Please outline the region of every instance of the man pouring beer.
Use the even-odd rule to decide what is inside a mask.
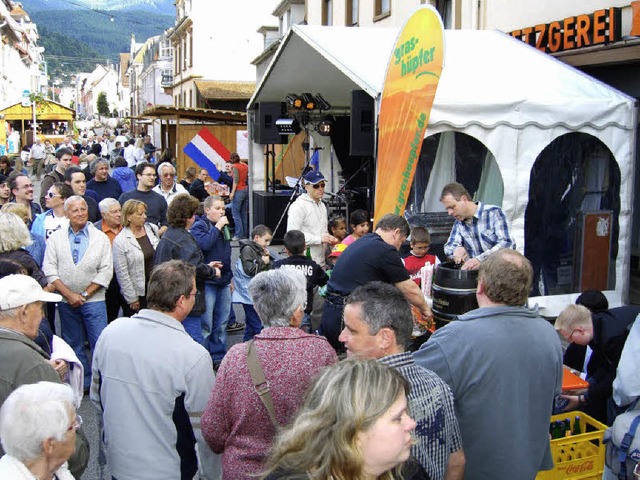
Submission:
[[[454,260],[456,264],[462,264],[462,270],[474,270],[479,268],[481,262],[485,260],[491,253],[504,248],[515,249],[515,242],[511,236],[506,216],[500,207],[472,201],[472,198],[464,186],[458,183],[451,183],[444,186],[441,195],[440,200],[449,215],[456,219],[447,242],[444,247],[445,254]]]

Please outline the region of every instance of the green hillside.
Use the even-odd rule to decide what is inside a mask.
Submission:
[[[47,62],[48,72],[51,78],[58,77],[67,80],[70,74],[78,72],[91,72],[95,67],[96,63],[105,63],[110,58],[100,54],[85,44],[64,34],[50,30],[44,26],[39,28],[40,37],[39,45],[45,48],[45,58]]]
[[[168,15],[160,15],[141,11],[119,12],[111,22],[109,15],[91,11],[77,10],[59,10],[55,11],[37,11],[30,13],[31,18],[38,26],[41,37],[40,44],[46,48],[44,56],[57,55],[80,58],[88,60],[88,64],[76,60],[58,61],[47,58],[51,72],[51,63],[65,63],[66,68],[74,68],[74,72],[86,71],[89,64],[95,67],[95,63],[107,59],[117,63],[120,52],[129,52],[130,48],[131,35],[134,34],[137,42],[141,42],[150,37],[160,34],[174,23],[175,18]],[[70,42],[65,37],[71,38]]]

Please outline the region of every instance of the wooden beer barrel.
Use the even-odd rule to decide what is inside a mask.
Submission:
[[[444,326],[456,317],[469,311],[478,308],[476,297],[478,270],[461,270],[460,266],[452,262],[445,262],[438,266],[435,274],[432,289],[433,303],[432,308],[437,328]]]

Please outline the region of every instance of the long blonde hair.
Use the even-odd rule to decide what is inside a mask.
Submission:
[[[277,437],[266,465],[267,469],[262,478],[277,470],[294,474],[307,472],[312,479],[357,480],[363,478],[365,460],[356,443],[357,434],[370,428],[391,406],[401,393],[408,394],[409,384],[397,371],[374,360],[348,359],[326,368],[316,380],[307,394],[305,401],[293,423],[282,431]],[[378,478],[382,480],[391,480],[399,478],[400,465],[393,470],[387,471]]]

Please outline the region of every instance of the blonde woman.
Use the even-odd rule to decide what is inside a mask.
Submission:
[[[374,360],[348,359],[325,369],[312,386],[294,421],[280,433],[273,447],[263,479],[274,480],[340,479],[359,480],[388,480],[414,478],[405,472],[401,475],[400,470],[404,462],[409,459],[412,442],[411,434],[416,424],[408,414],[407,397],[409,384],[397,371]],[[426,479],[425,473],[421,473],[417,478]]]
[[[146,160],[146,155],[144,150],[144,146],[143,139],[141,138],[137,138],[134,144],[133,156],[135,160],[135,163],[138,164]]]
[[[116,237],[112,245],[113,251],[115,273],[123,296],[127,304],[124,309],[124,316],[130,316],[142,308],[146,308],[146,287],[154,262],[154,254],[159,241],[158,230],[157,226],[146,222],[146,204],[138,200],[131,199],[125,202],[122,208],[123,229]]]

